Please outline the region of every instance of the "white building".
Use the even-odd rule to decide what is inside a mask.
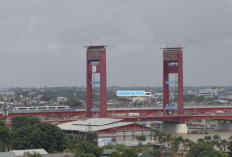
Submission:
[[[203,89],[199,91],[199,96],[203,96],[207,98],[212,98],[218,95],[219,90],[217,89]]]
[[[62,102],[63,103],[67,101],[67,98],[65,97],[57,97],[57,102],[60,103]]]

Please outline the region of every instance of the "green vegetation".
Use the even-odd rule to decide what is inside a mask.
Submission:
[[[32,154],[28,152],[24,154],[24,156],[29,157],[41,157],[43,156],[39,153],[34,152],[33,154]]]
[[[199,96],[187,94],[184,94],[184,102],[189,102],[187,103],[191,102],[195,102],[199,103],[209,101],[203,96]],[[178,99],[177,95],[175,95],[174,100],[175,101],[179,100]]]
[[[62,152],[66,147],[66,142],[65,137],[61,129],[54,125],[50,124],[41,123],[38,118],[33,117],[29,116],[25,116],[21,117],[18,117],[12,118],[12,128],[11,130],[7,127],[3,121],[0,121],[0,150],[2,151],[14,149],[18,150],[23,149],[33,149],[44,148],[46,151],[51,152]]]
[[[179,136],[174,136],[169,133],[165,133],[155,130],[153,136],[155,141],[159,142],[162,146],[156,150],[149,144],[143,145],[141,142],[146,140],[146,136],[143,135],[135,137],[141,143],[136,147],[128,147],[124,145],[110,145],[102,147],[97,147],[97,141],[98,137],[96,132],[87,132],[84,137],[77,137],[69,136],[65,137],[63,133],[57,126],[50,124],[45,124],[40,122],[38,118],[33,117],[29,116],[25,116],[21,117],[16,117],[12,119],[12,129],[10,130],[3,121],[0,121],[0,150],[2,151],[14,149],[34,149],[43,148],[49,152],[73,152],[75,155],[75,157],[101,157],[104,148],[117,150],[118,151],[110,153],[110,157],[138,157],[138,154],[144,153],[156,156],[180,156],[187,155],[187,157],[199,157],[203,156],[216,157],[224,157],[232,155],[232,135],[228,140],[224,139],[217,135],[211,136],[206,136],[203,138],[199,138],[197,142],[194,142],[188,139],[185,139]],[[28,157],[40,157],[40,154],[27,154]]]
[[[54,125],[39,122],[39,119],[34,117],[28,116],[25,116],[21,117],[16,117],[12,119],[12,129],[13,139],[12,145],[13,149],[29,149],[44,148],[46,151],[51,152],[57,152],[55,151],[61,152],[65,149],[66,145],[66,143],[64,135],[61,129]]]
[[[20,117],[14,117],[11,122],[11,126],[12,130],[14,130],[20,128],[29,126],[39,124],[40,122],[40,120],[38,118],[30,116],[22,116]]]
[[[76,145],[76,148],[75,157],[100,157],[103,151],[103,148],[98,147],[98,146],[93,143],[86,141],[82,141],[82,142]]]
[[[139,141],[146,141],[146,136],[144,135],[139,135],[141,136],[136,136],[136,139]]]
[[[2,151],[6,151],[7,148],[8,150],[12,147],[10,147],[10,143],[12,139],[10,138],[12,137],[10,129],[7,127],[4,121],[0,120],[0,150]]]
[[[205,143],[197,143],[193,145],[187,154],[187,157],[223,157],[226,156],[219,151],[215,150],[213,146],[211,144]]]

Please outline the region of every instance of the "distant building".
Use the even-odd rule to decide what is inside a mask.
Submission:
[[[198,93],[193,91],[187,91],[186,94],[191,95],[195,95],[196,97]]]
[[[137,102],[135,101],[144,102],[146,99],[146,97],[132,97],[132,102]]]
[[[223,100],[232,100],[232,92],[230,91],[225,90],[218,93],[218,99]]]
[[[203,96],[207,98],[212,98],[218,95],[219,90],[217,89],[203,89],[199,91],[199,96]]]
[[[151,141],[152,139],[152,130],[149,128],[135,123],[129,122],[123,122],[122,123],[123,119],[119,119],[101,118],[93,118],[89,119],[81,120],[60,124],[58,125],[65,134],[77,136],[84,136],[86,132],[91,131],[96,131],[98,135],[98,141],[103,141],[99,139],[105,139],[105,141],[110,141],[111,138],[112,142],[113,143],[118,143],[116,144],[125,143],[137,142],[136,137],[137,136],[141,135],[145,135],[147,141]]]
[[[60,103],[62,102],[63,103],[67,101],[67,98],[65,97],[57,97],[57,102]]]

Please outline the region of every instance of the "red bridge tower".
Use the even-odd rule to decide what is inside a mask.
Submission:
[[[100,116],[103,117],[107,116],[107,95],[106,76],[106,50],[105,46],[87,46],[86,61],[86,75],[87,73],[86,82],[86,95],[87,99],[86,101],[87,113],[87,117],[91,117],[92,116],[91,112],[93,112],[92,92],[92,86],[96,84],[100,84]],[[100,81],[97,81],[93,80],[93,76],[95,73],[99,73],[100,75]]]
[[[163,50],[163,112],[166,113],[166,111],[171,110],[178,110],[178,114],[182,114],[184,113],[183,106],[183,64],[182,51],[182,47],[174,47],[172,48],[162,48]],[[178,106],[171,106],[169,99],[169,85],[170,85],[173,84],[178,85]],[[170,81],[169,78],[169,74],[177,74],[178,78],[177,81]]]

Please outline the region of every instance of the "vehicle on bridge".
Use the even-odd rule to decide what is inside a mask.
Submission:
[[[27,110],[25,111],[36,110],[70,110],[70,107],[68,106],[31,106],[29,107],[15,107],[14,106],[13,111],[24,111]]]

